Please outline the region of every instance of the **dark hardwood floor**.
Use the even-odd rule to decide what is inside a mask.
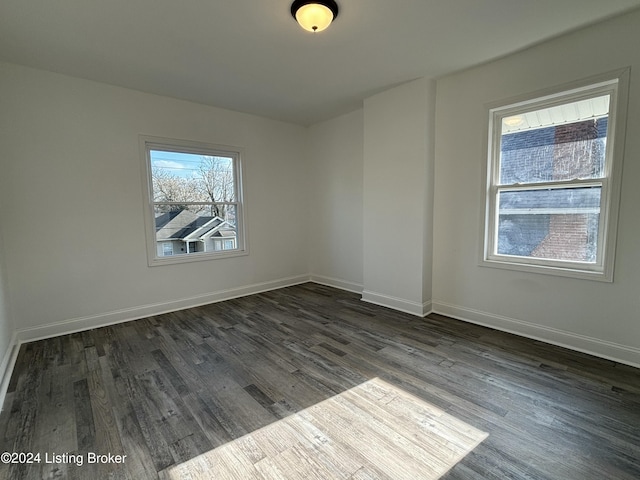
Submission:
[[[0,464],[1,479],[63,478],[76,479],[127,478],[139,480],[172,478],[171,469],[203,454],[377,378],[416,397],[489,436],[446,473],[443,479],[640,479],[640,370],[624,365],[436,315],[422,319],[361,302],[358,295],[310,283],[215,304],[26,344],[21,348],[0,419],[0,451],[41,453],[40,463]],[[334,478],[397,478],[393,471],[344,472]],[[87,452],[127,456],[123,463],[87,463]],[[76,464],[77,457],[84,459],[82,467]]]

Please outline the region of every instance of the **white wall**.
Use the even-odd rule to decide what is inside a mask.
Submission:
[[[492,63],[441,79],[437,83],[436,172],[434,235],[434,310],[578,349],[640,365],[640,248],[640,217],[637,211],[640,204],[640,135],[640,50],[640,12],[632,13],[551,41]],[[485,136],[485,104],[592,76],[631,65],[632,69],[615,277],[613,284],[544,275],[509,271],[478,266],[482,201],[481,166],[486,159],[483,144]]]
[[[9,301],[20,338],[31,338],[210,301],[223,297],[291,283],[308,278],[307,202],[308,178],[305,161],[308,131],[303,127],[8,64],[0,64],[0,155],[4,185],[0,194]],[[146,261],[138,138],[141,134],[245,147],[245,186],[250,256],[166,266],[148,267]]]
[[[433,112],[435,108],[435,82],[425,79],[419,79],[383,92],[365,100],[364,107],[364,175],[363,179],[364,279],[363,299],[420,315],[429,311],[431,298],[431,276],[432,250],[431,246],[433,178]]]
[[[201,303],[312,278],[363,293],[363,299],[418,314],[432,309],[446,314],[640,365],[640,248],[640,218],[635,211],[640,203],[640,136],[640,57],[638,52],[640,12],[631,13],[497,61],[436,81],[421,78],[366,99],[363,109],[307,128],[8,64],[0,64],[0,216],[5,254],[0,264],[0,357],[5,357],[11,333],[16,329],[23,340]],[[612,284],[479,267],[483,147],[486,103],[572,81],[631,64],[632,68],[628,128],[615,278]],[[138,140],[139,133],[245,147],[247,210],[250,256],[151,268],[146,263]]]
[[[359,110],[310,127],[310,143],[308,149],[310,159],[309,172],[312,179],[309,202],[310,271],[314,280],[354,291],[361,291],[363,280],[363,222],[363,111]]]

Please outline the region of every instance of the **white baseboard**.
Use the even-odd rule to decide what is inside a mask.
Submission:
[[[15,331],[9,346],[0,365],[0,406],[3,404],[19,349],[22,343],[58,336],[175,311],[299,284],[310,281],[361,294],[363,301],[422,317],[432,312],[567,348],[640,368],[640,349],[518,320],[511,318],[440,302],[430,302],[420,303],[400,298],[364,290],[361,284],[317,275],[299,275],[220,291],[198,296],[93,315]]]
[[[16,333],[18,342],[23,343],[77,332],[124,322],[208,304],[294,285],[310,281],[309,275],[301,275],[219,291],[207,294],[159,303],[118,310],[90,316],[71,319],[30,328],[18,329]]]
[[[433,301],[433,312],[464,321],[484,326],[577,351],[635,367],[640,368],[640,349],[574,333],[489,313],[436,301]]]
[[[428,315],[432,310],[432,305],[431,301],[420,303],[400,298],[365,290],[362,293],[362,301],[386,307],[406,313],[422,317]]]
[[[0,412],[3,408],[4,402],[13,370],[17,357],[19,349],[19,345],[16,334],[14,332],[7,349],[0,365]]]
[[[108,312],[90,316],[71,319],[30,328],[19,329],[14,332],[9,346],[0,365],[0,410],[3,405],[19,349],[21,344],[29,342],[125,322],[147,317],[222,301],[304,283],[310,281],[310,277],[306,275],[301,275],[224,290],[203,295]]]
[[[310,275],[310,281],[319,284],[324,285],[359,294],[362,294],[363,290],[363,285],[358,283],[343,280],[335,278],[318,275]]]

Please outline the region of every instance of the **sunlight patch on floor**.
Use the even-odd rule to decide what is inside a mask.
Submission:
[[[201,480],[214,478],[218,480],[284,479],[288,480],[369,479],[381,478],[406,479],[438,479],[486,438],[487,434],[446,413],[442,410],[378,378],[375,378],[295,414],[235,440],[181,464],[168,468],[161,473],[160,478],[170,480],[186,479]]]

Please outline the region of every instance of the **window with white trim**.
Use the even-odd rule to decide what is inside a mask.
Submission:
[[[246,235],[243,220],[241,149],[237,148],[186,141],[146,137],[140,137],[144,176],[145,214],[149,266],[212,259],[246,254]]]
[[[491,266],[584,278],[612,281],[616,230],[626,106],[626,80],[629,73],[625,70],[617,75],[591,83],[562,91],[489,108],[489,141],[483,257],[481,263]]]

